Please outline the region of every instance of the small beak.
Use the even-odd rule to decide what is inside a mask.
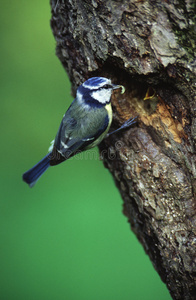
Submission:
[[[121,85],[118,85],[112,84],[113,91],[115,89],[121,88],[121,93],[122,95],[125,91],[125,87]]]

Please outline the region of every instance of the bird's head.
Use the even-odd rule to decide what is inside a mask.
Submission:
[[[112,84],[111,80],[107,78],[103,77],[93,77],[85,81],[82,85],[81,84],[77,90],[77,98],[82,101],[83,101],[87,104],[96,103],[101,105],[105,105],[109,103],[111,99],[112,91],[115,89],[122,88],[121,92],[123,93],[125,89],[122,85],[118,85]]]

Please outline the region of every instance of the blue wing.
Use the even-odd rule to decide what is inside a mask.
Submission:
[[[74,117],[68,110],[63,119],[60,126],[54,143],[54,147],[50,164],[54,165],[58,164],[74,155],[79,151],[85,150],[91,144],[95,145],[94,143],[104,131],[108,128],[109,120],[107,112],[105,108],[101,109],[91,112],[91,119],[87,118],[86,111],[81,110],[76,114],[77,118]],[[74,114],[75,116],[75,109]]]
[[[51,165],[56,165],[74,155],[79,151],[83,151],[87,148],[90,148],[91,144],[94,146],[96,145],[96,141],[102,134],[104,137],[104,133],[107,129],[109,125],[109,120],[107,111],[104,107],[101,109],[92,109],[88,111],[82,107],[77,105],[75,100],[65,114],[61,123],[57,134],[55,140],[54,144],[53,151],[47,155],[39,162],[33,167],[29,170],[23,174],[23,179],[31,188],[36,182],[48,168]]]

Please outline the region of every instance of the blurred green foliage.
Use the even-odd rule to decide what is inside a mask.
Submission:
[[[50,142],[55,136],[63,114],[73,99],[70,94],[70,84],[67,76],[55,54],[55,42],[50,27],[50,10],[49,1],[16,1],[12,0],[0,2],[1,60],[1,119],[1,159],[0,246],[0,300],[57,300],[68,299],[79,300],[98,299],[107,300],[152,299],[166,300],[171,298],[166,288],[153,268],[141,245],[131,231],[127,220],[122,213],[122,200],[111,176],[99,160],[98,151],[94,150],[97,158],[92,159],[87,155],[82,159],[77,157],[47,171],[34,188],[30,189],[21,179],[22,173],[32,166],[46,154]]]

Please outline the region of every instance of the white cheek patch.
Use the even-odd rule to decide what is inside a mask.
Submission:
[[[102,90],[93,91],[91,94],[92,98],[93,98],[99,102],[103,104],[107,103],[109,102],[111,97],[112,91],[111,89],[100,89]]]

